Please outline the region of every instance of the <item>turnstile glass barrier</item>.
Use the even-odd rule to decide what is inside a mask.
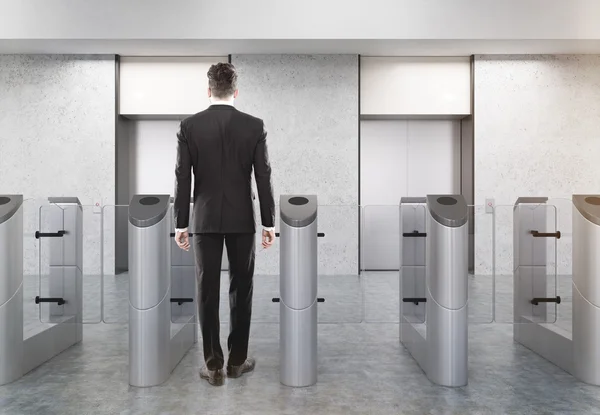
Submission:
[[[318,320],[319,324],[348,323],[361,323],[364,318],[363,278],[359,271],[359,244],[360,222],[360,207],[356,205],[333,205],[319,204],[318,209],[318,296],[320,302],[318,306]]]
[[[101,241],[102,237],[101,224],[102,219],[100,206],[82,205],[77,197],[52,197],[40,206],[38,211],[39,223],[33,235],[38,245],[38,273],[39,281],[36,299],[39,308],[39,318],[42,323],[53,323],[59,321],[67,323],[96,324],[102,321],[101,268]]]
[[[384,272],[397,271],[399,268],[399,258],[398,254],[399,244],[399,210],[397,205],[363,205],[361,211],[361,246],[360,267],[362,271],[380,271]]]
[[[128,262],[128,247],[129,205],[104,205],[102,209],[102,237],[101,250],[102,254],[101,273],[102,321],[107,324],[120,324],[127,323],[129,319],[129,287]]]
[[[399,257],[399,210],[397,205],[364,205],[361,209],[360,254],[360,265],[364,304],[364,321],[371,323],[396,323],[400,320],[398,314],[399,300],[399,287],[398,283]],[[409,272],[408,268],[404,268],[404,272]]]
[[[426,239],[427,235],[426,224],[427,219],[426,200],[422,198],[402,198],[399,209],[399,230],[397,238],[400,265],[399,274],[399,315],[401,324],[407,322],[414,324],[420,324],[425,323],[426,315]]]
[[[556,304],[556,319],[555,324],[566,331],[572,331],[573,303],[573,214],[573,201],[572,197],[550,197],[547,203],[556,208],[557,222],[556,229],[560,231],[561,238],[556,240],[556,297],[560,297],[561,301],[560,304]]]
[[[175,225],[174,220],[171,220],[169,238],[170,238],[171,262],[171,319],[173,323],[186,324],[190,322],[190,318],[196,314],[197,303],[196,294],[196,277],[195,268],[194,237],[191,223],[189,228],[190,234],[190,248],[187,252],[179,248],[175,240]],[[171,202],[169,213],[170,217],[173,218],[173,205]],[[227,266],[226,262],[222,264],[222,268]],[[221,259],[226,261],[224,254]],[[189,207],[192,209],[193,205]]]
[[[563,236],[558,227],[558,214],[557,207],[548,203],[548,199],[543,197],[524,197],[509,205],[498,205],[493,208],[495,217],[494,232],[495,253],[493,263],[496,276],[495,292],[494,320],[499,323],[554,323],[557,319],[557,305],[559,301],[557,274],[557,244]]]
[[[495,293],[495,288],[497,277],[493,266],[496,247],[494,243],[494,224],[495,216],[483,205],[468,205],[469,217],[469,254],[473,268],[469,270],[468,305],[468,324],[488,324],[494,322],[494,306],[497,301]]]

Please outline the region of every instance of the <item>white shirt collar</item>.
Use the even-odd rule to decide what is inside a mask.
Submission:
[[[225,105],[234,106],[234,99],[226,100],[216,99],[211,98],[210,101],[211,101],[211,105]]]

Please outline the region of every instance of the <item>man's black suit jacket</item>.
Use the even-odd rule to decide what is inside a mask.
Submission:
[[[242,112],[229,105],[212,105],[206,110],[188,118],[182,122],[177,136],[178,142],[176,173],[176,184],[174,204],[175,226],[178,229],[189,227],[190,199],[193,167],[194,180],[193,211],[194,217],[193,228],[188,231],[195,233],[255,233],[255,224],[251,175],[254,170],[258,193],[262,223],[263,227],[274,227],[275,215],[275,207],[271,179],[271,173],[266,140],[267,135],[263,121]]]

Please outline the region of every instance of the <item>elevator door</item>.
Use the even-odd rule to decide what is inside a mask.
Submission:
[[[368,270],[395,270],[399,268],[399,202],[401,197],[422,197],[428,194],[451,194],[460,192],[460,121],[452,120],[362,120],[361,125],[361,177],[362,233],[361,242],[362,268]]]

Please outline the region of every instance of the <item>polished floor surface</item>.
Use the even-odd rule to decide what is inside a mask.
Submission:
[[[277,277],[257,276],[255,282],[255,322],[252,328],[251,351],[258,361],[255,373],[227,382],[224,387],[214,388],[198,378],[198,369],[202,361],[202,351],[198,345],[187,354],[166,383],[157,387],[141,389],[128,387],[127,360],[127,276],[106,277],[104,281],[105,301],[94,298],[100,279],[87,278],[84,289],[87,302],[83,343],[71,348],[14,383],[0,387],[0,414],[332,414],[600,414],[600,388],[583,384],[542,358],[512,341],[512,277],[497,277],[493,296],[493,282],[485,277],[471,277],[470,290],[469,385],[463,388],[446,388],[432,385],[415,362],[398,342],[398,273],[366,273],[359,276],[322,276],[319,287],[320,293],[327,301],[320,306],[319,345],[319,380],[315,386],[299,389],[284,388],[278,381],[278,306],[269,300],[277,294]],[[26,296],[26,325],[40,325],[40,313],[30,304],[38,286],[36,278],[27,278]],[[570,295],[568,278],[560,278],[558,286],[563,301],[555,318],[557,324],[567,324]],[[222,327],[224,346],[227,329],[227,278],[223,278]]]

